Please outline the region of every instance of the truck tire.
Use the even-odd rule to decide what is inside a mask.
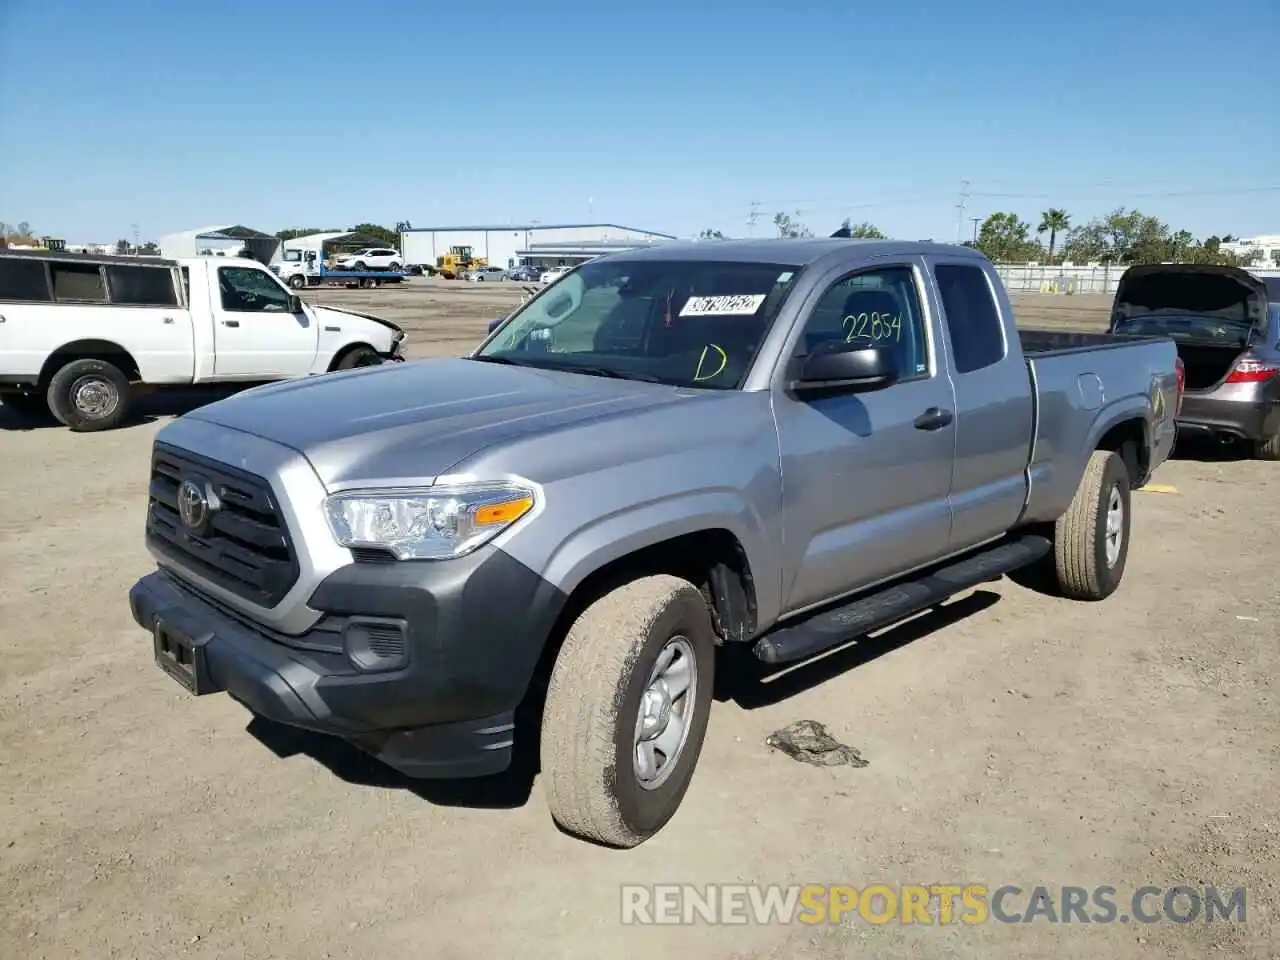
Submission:
[[[294,289],[300,289],[306,286],[306,278],[302,275],[295,275],[290,277],[289,282],[289,286]]]
[[[119,426],[127,415],[131,400],[131,389],[128,380],[118,367],[104,360],[92,358],[71,361],[53,373],[47,392],[48,405],[55,418],[77,433],[113,429]]]
[[[542,722],[540,748],[544,789],[553,819],[567,833],[614,848],[631,848],[654,836],[674,815],[688,789],[704,739],[712,699],[716,641],[705,599],[693,584],[671,575],[644,577],[614,589],[587,607],[570,628],[552,671]]]
[[[363,345],[358,345],[350,348],[340,356],[333,367],[334,371],[354,369],[360,367],[379,365],[383,362],[383,358],[371,347]]]
[[[1113,452],[1099,450],[1091,455],[1078,488],[1067,510],[1056,522],[1054,534],[1054,562],[1058,591],[1069,599],[1096,601],[1105,599],[1115,591],[1121,581],[1127,559],[1131,522],[1130,476],[1122,458]]]
[[[1254,455],[1256,459],[1270,461],[1275,461],[1280,460],[1280,435],[1276,435],[1265,441],[1256,442],[1254,448]]]

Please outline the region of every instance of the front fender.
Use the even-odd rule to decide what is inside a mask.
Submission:
[[[588,576],[610,563],[643,549],[680,536],[714,530],[725,530],[734,536],[742,548],[755,585],[758,609],[762,615],[778,609],[780,581],[768,559],[766,524],[756,509],[738,492],[726,489],[712,489],[686,493],[648,502],[586,522],[563,538],[548,558],[542,576],[566,594],[571,594]]]

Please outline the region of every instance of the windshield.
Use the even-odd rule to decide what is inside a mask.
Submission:
[[[644,259],[611,261],[606,259],[587,263],[553,283],[500,326],[472,358],[702,388],[731,390],[739,387],[800,268],[792,264]]]

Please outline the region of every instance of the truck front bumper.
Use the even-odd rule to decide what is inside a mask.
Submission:
[[[130,592],[130,608],[137,623],[152,634],[155,662],[196,695],[225,691],[253,713],[287,725],[342,737],[408,776],[430,778],[478,776],[500,772],[511,763],[516,715],[565,600],[561,593],[499,549],[483,549],[468,557],[446,562],[354,563],[335,572],[317,588],[308,606],[324,614],[313,628],[301,636],[276,635],[205,597],[163,570],[139,579]]]

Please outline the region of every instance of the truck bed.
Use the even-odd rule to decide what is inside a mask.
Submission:
[[[1106,332],[1083,332],[1028,328],[1018,328],[1019,337],[1024,355],[1032,357],[1087,351],[1129,345],[1136,342],[1163,339],[1157,337],[1127,334],[1114,334]]]

